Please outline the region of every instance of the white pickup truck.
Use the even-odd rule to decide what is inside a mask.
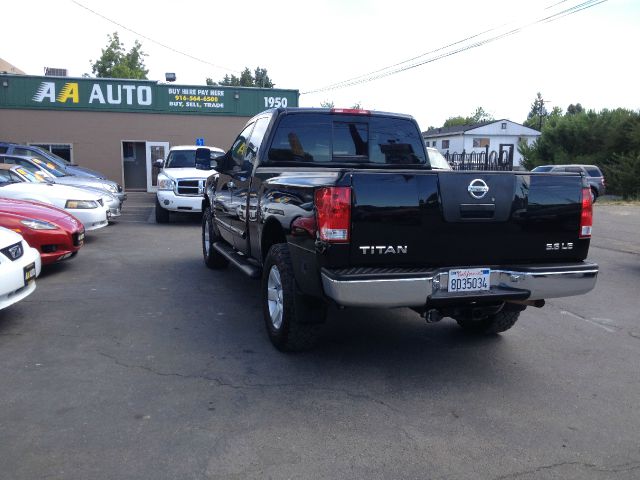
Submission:
[[[195,168],[196,150],[201,149],[209,149],[211,161],[225,154],[224,150],[216,147],[209,147],[190,145],[174,146],[170,150],[166,160],[157,160],[156,165],[161,169],[157,178],[157,193],[155,215],[157,223],[166,223],[170,221],[170,212],[201,212],[205,180],[215,172],[211,170],[199,170]]]

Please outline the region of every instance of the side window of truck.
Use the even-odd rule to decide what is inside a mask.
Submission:
[[[270,119],[269,117],[259,118],[255,123],[255,126],[248,143],[244,161],[244,163],[253,166],[256,162],[258,151],[264,138]]]
[[[244,161],[248,146],[248,140],[255,123],[253,123],[245,127],[245,128],[236,139],[233,144],[231,148],[231,158],[234,165],[233,167],[233,171],[242,171]]]

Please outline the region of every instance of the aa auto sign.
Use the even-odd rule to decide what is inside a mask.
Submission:
[[[153,104],[153,90],[151,86],[132,83],[92,82],[66,82],[42,81],[38,86],[31,99],[34,103],[50,106],[104,107],[111,108],[150,108]]]

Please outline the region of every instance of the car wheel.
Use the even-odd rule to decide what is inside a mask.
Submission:
[[[156,223],[169,223],[170,220],[169,215],[170,215],[168,210],[164,209],[160,204],[157,198],[156,197],[155,211],[155,215]]]
[[[518,319],[521,311],[517,311],[504,309],[497,313],[482,319],[473,319],[466,317],[456,317],[455,319],[460,326],[466,331],[477,334],[494,334],[506,331],[514,326]]]
[[[262,287],[263,314],[269,338],[275,347],[282,351],[300,351],[309,349],[316,343],[322,329],[322,324],[326,316],[326,306],[323,302],[312,299],[298,293],[290,255],[287,244],[277,244],[272,246],[267,255],[263,270]]]
[[[591,197],[592,203],[595,203],[598,197],[598,193],[596,189],[595,188],[591,188]]]
[[[202,249],[204,262],[210,269],[221,269],[227,267],[229,261],[213,248],[214,243],[220,240],[220,237],[214,226],[211,210],[208,206],[204,212],[202,218]]]

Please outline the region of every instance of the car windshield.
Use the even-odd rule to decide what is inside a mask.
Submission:
[[[63,170],[53,163],[43,161],[37,158],[30,159],[40,168],[53,175],[56,177],[62,177],[66,176]],[[28,169],[35,172],[35,169]]]
[[[0,170],[0,185],[5,184],[11,183],[15,183],[17,181],[16,180],[12,175],[10,171],[11,170],[6,170],[2,169],[4,170]]]
[[[195,168],[195,160],[196,150],[172,150],[168,156],[164,168]],[[223,155],[223,153],[212,150],[210,150],[210,159],[213,160]]]
[[[586,172],[589,177],[602,177],[602,174],[598,167],[585,167]]]
[[[45,177],[41,172],[37,171],[30,171],[25,168],[21,166],[15,169],[15,172],[21,176],[29,182],[36,182],[34,183],[42,182],[46,182]]]
[[[46,150],[40,147],[34,146],[33,148],[37,149],[40,154],[45,158],[53,162],[60,167],[62,167],[72,164],[69,161],[48,150]]]

